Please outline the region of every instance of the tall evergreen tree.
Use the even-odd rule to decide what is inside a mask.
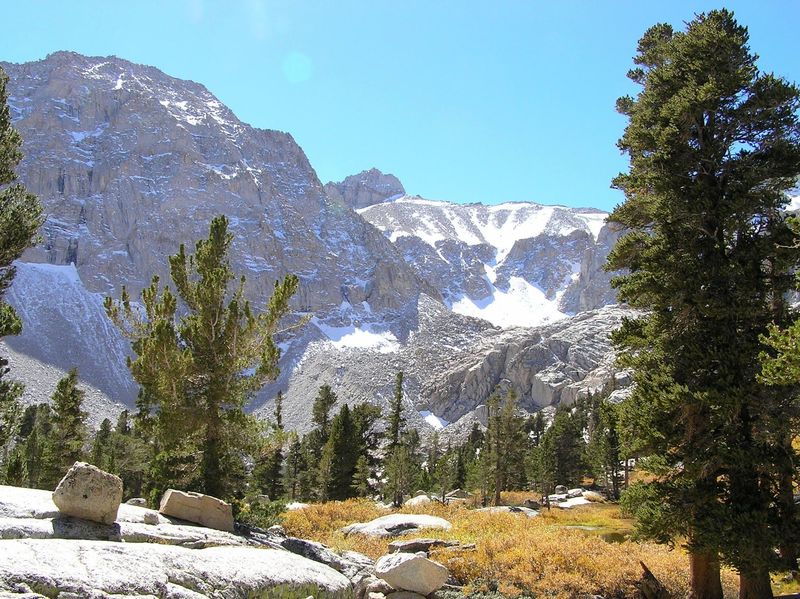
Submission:
[[[771,597],[769,574],[776,543],[774,490],[786,446],[774,439],[786,390],[770,389],[758,382],[760,338],[770,322],[785,323],[789,315],[782,300],[791,283],[790,271],[796,262],[795,238],[782,211],[800,170],[800,137],[797,88],[774,75],[760,72],[748,45],[748,33],[727,10],[697,15],[682,33],[663,23],[650,28],[640,41],[629,78],[642,88],[638,96],[619,99],[618,110],[630,119],[618,146],[630,156],[630,170],[613,181],[627,196],[608,218],[626,231],[608,258],[610,270],[628,269],[628,273],[613,280],[621,301],[646,311],[639,317],[627,319],[613,340],[634,372],[634,392],[622,411],[622,428],[629,448],[648,458],[645,462],[656,478],[643,494],[650,498],[645,514],[657,508],[670,528],[643,523],[658,540],[688,537],[693,592],[698,599],[722,597],[718,557],[740,571],[740,598]]]
[[[48,404],[40,404],[26,408],[26,414],[32,414],[30,429],[23,424],[20,431],[19,442],[23,448],[26,464],[26,474],[27,478],[25,485],[34,488],[47,488],[45,477],[48,464],[52,463],[56,449],[53,444],[52,433],[51,411]]]
[[[241,482],[244,467],[242,457],[245,446],[253,441],[257,429],[243,408],[263,385],[277,376],[280,351],[273,340],[282,319],[289,311],[289,301],[299,285],[297,277],[289,275],[274,285],[272,296],[261,314],[254,313],[244,295],[245,277],[237,280],[227,257],[233,239],[226,216],[218,216],[211,221],[208,238],[198,241],[193,255],[187,255],[184,245],[169,260],[171,277],[178,296],[167,287],[161,289],[157,276],[141,294],[146,318],[141,318],[124,288],[119,302],[107,297],[105,305],[110,318],[132,339],[136,358],[130,361],[131,374],[144,390],[139,399],[140,412],[155,416],[155,437],[158,443],[157,464],[163,464],[166,472],[183,471],[191,488],[229,499]],[[185,310],[178,311],[179,299]],[[199,463],[193,458],[199,452]]]
[[[330,412],[339,399],[328,384],[323,384],[320,388],[312,406],[312,423],[316,425],[315,429],[309,436],[309,440],[317,461],[321,456],[321,451],[327,441],[330,431]]]
[[[353,495],[352,489],[353,478],[358,458],[358,451],[359,445],[349,406],[345,403],[333,420],[330,427],[330,434],[323,449],[320,467],[320,494],[323,499],[343,500]]]
[[[551,425],[543,434],[540,444],[532,448],[530,458],[531,478],[538,483],[544,493],[551,493],[555,485],[576,485],[581,483],[582,476],[586,468],[584,463],[585,447],[581,415],[573,414],[570,407],[559,405]]]
[[[43,221],[41,206],[35,196],[27,191],[17,180],[15,169],[22,158],[21,146],[23,140],[12,126],[6,86],[8,78],[0,67],[0,337],[20,334],[22,327],[22,322],[12,307],[3,300],[4,294],[12,283],[15,273],[13,261],[20,257],[23,251],[35,241],[36,234]],[[15,423],[21,412],[18,401],[22,393],[22,386],[8,378],[9,371],[7,359],[0,356],[0,477],[2,474],[6,451],[14,433]]]
[[[407,444],[400,442],[395,447],[388,451],[385,463],[386,478],[385,495],[392,500],[392,504],[396,507],[400,507],[403,503],[404,495],[410,493],[417,476],[417,470],[415,466],[415,458],[411,449]]]
[[[374,491],[370,482],[372,474],[371,468],[368,460],[366,456],[362,454],[357,459],[353,476],[351,487],[355,496],[360,497],[367,497]]]
[[[289,499],[294,501],[302,497],[301,492],[301,480],[302,474],[306,469],[305,456],[302,443],[296,433],[292,433],[289,443],[286,459],[286,465],[284,473],[283,487]]]
[[[391,402],[387,428],[388,448],[391,450],[399,444],[405,421],[403,414],[403,372],[399,371],[396,376],[394,392]]]
[[[260,491],[275,500],[283,495],[283,472],[284,457],[283,448],[286,441],[286,435],[283,430],[282,417],[282,394],[279,390],[275,399],[274,412],[274,431],[262,443],[253,472],[254,483]]]
[[[619,499],[622,480],[622,458],[618,428],[618,411],[616,405],[605,401],[599,401],[593,405],[592,419],[593,424],[588,433],[589,441],[587,445],[587,460],[592,469],[596,481],[600,481],[607,488],[614,499]]]

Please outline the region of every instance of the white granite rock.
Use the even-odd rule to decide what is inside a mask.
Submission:
[[[376,537],[392,537],[422,529],[450,529],[451,525],[447,520],[434,516],[422,514],[390,514],[365,523],[355,523],[342,528],[342,532],[347,535],[352,534],[361,534]]]
[[[116,520],[119,507],[122,499],[123,489],[122,480],[117,476],[84,462],[75,462],[58,485],[53,493],[53,502],[63,514],[110,525]]]
[[[447,568],[431,560],[416,554],[404,553],[396,553],[381,557],[375,564],[376,576],[384,580],[397,590],[410,591],[423,595],[427,595],[443,587],[449,576]]]
[[[288,590],[312,595],[318,599],[327,598],[344,599],[352,595],[351,583],[343,575],[328,567],[285,551],[245,547],[218,547],[195,549],[155,544],[53,539],[0,540],[0,590],[11,591],[23,585],[37,589],[48,589],[48,596],[96,597],[100,596],[207,597],[215,598],[277,595]]]

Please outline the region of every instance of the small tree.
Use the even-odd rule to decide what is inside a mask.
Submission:
[[[391,450],[399,444],[405,421],[403,414],[403,372],[399,371],[396,376],[394,392],[391,402],[387,428],[388,448]]]
[[[403,497],[411,492],[417,473],[417,469],[415,466],[415,459],[410,448],[406,444],[400,443],[389,451],[385,464],[387,481],[385,488],[385,496],[392,498],[392,504],[396,507],[400,507],[403,503]]]
[[[283,401],[283,396],[280,390],[277,393],[275,400],[275,406],[274,410],[275,424],[277,429],[282,431],[283,429],[282,411]]]
[[[360,455],[356,463],[351,486],[353,493],[358,497],[368,497],[374,490],[370,481],[372,474],[371,468],[368,460],[365,455]]]
[[[53,487],[72,465],[83,458],[87,437],[86,420],[87,414],[81,409],[85,392],[78,387],[77,369],[73,368],[62,378],[58,381],[52,400],[53,445],[55,449],[50,463],[46,469],[47,475],[46,483]]]
[[[142,292],[143,318],[132,306],[126,288],[118,302],[107,297],[105,305],[108,315],[131,339],[136,358],[129,363],[133,377],[143,388],[138,404],[145,418],[155,416],[156,465],[161,464],[165,482],[173,475],[182,474],[190,488],[229,499],[242,479],[244,451],[256,430],[251,417],[245,415],[244,407],[263,385],[277,376],[280,351],[272,338],[279,332],[279,323],[289,310],[289,301],[299,285],[297,277],[290,275],[275,284],[271,298],[260,314],[254,313],[244,295],[245,278],[236,279],[227,257],[233,238],[224,215],[212,219],[208,238],[197,242],[194,255],[188,256],[183,245],[169,260],[171,277],[177,296],[168,288],[161,289],[158,277]],[[185,309],[178,311],[179,300]],[[199,463],[193,456],[199,451]]]
[[[107,418],[102,421],[100,428],[95,434],[90,455],[90,460],[92,464],[104,470],[109,471],[112,469],[110,448],[112,433],[111,421]]]
[[[301,441],[296,433],[291,433],[288,452],[286,458],[286,465],[284,473],[283,487],[290,500],[294,501],[301,497],[300,493],[301,487],[301,480],[302,474],[306,469],[305,455]]]
[[[320,465],[320,494],[323,499],[331,499],[342,500],[351,496],[354,472],[358,458],[358,451],[359,445],[349,406],[345,403],[331,424],[330,433],[323,450]]]

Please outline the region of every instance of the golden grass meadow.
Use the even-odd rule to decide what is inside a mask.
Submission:
[[[674,596],[685,596],[689,590],[688,560],[682,549],[624,540],[632,530],[632,522],[621,515],[618,506],[611,504],[593,504],[566,509],[543,510],[538,518],[530,518],[521,514],[481,512],[466,506],[446,506],[435,503],[400,509],[400,513],[424,513],[446,518],[452,525],[452,529],[424,531],[406,538],[433,537],[475,545],[474,549],[439,549],[431,552],[431,558],[446,565],[466,592],[495,591],[509,598],[531,596],[563,599],[599,595],[608,598],[636,597],[635,584],[642,576],[641,560]],[[357,535],[346,536],[339,531],[341,527],[354,522],[364,522],[392,512],[366,499],[318,504],[284,513],[283,524],[288,534],[321,542],[337,550],[354,550],[376,558],[386,553],[390,539],[378,539]],[[738,576],[730,570],[723,570],[725,597],[737,597]],[[504,494],[503,500],[512,505],[522,499],[522,494]]]

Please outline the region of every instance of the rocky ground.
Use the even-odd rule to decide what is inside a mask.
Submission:
[[[0,486],[0,597],[21,599],[90,597],[98,599],[126,597],[177,599],[257,597],[377,599],[386,596],[398,599],[428,596],[448,581],[447,569],[424,557],[429,546],[395,547],[392,554],[376,562],[354,551],[335,552],[320,543],[288,536],[279,526],[264,530],[235,525],[233,532],[204,527],[160,512],[173,512],[163,504],[160,511],[117,502],[116,516],[110,524],[91,520],[91,510],[81,518],[72,515],[75,505],[58,500],[66,481],[77,468],[92,469],[84,464],[73,467],[54,495],[49,491]],[[428,516],[396,515],[379,522],[355,524],[349,534],[390,536],[431,527],[449,527],[446,521]],[[99,503],[97,484],[85,496],[76,495],[78,503]],[[219,501],[200,496],[207,504]]]

